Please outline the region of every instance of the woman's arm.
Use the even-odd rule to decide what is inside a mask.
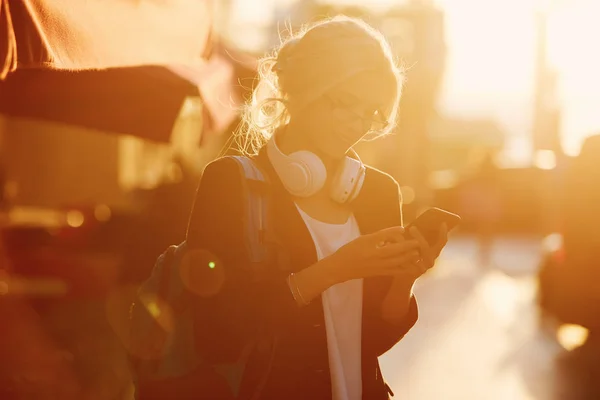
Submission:
[[[196,324],[201,325],[196,340],[203,350],[219,358],[224,351],[231,350],[230,357],[235,357],[239,347],[246,343],[249,336],[253,335],[266,324],[273,326],[285,325],[296,319],[300,308],[288,285],[288,273],[277,268],[269,268],[263,272],[255,270],[258,266],[252,265],[246,252],[243,224],[243,192],[240,173],[235,160],[223,158],[208,165],[203,174],[197,193],[188,228],[187,240],[190,251],[199,250],[214,262],[213,271],[203,270],[197,276],[197,285],[207,285],[206,277],[215,272],[214,277],[224,277],[214,282],[218,290],[208,290],[212,296],[196,296]],[[332,285],[334,276],[325,261],[298,272],[293,282],[302,294],[302,298],[308,302]],[[207,262],[196,262],[191,268],[206,268]]]
[[[371,337],[370,342],[378,356],[384,354],[403,338],[406,333],[413,327],[418,318],[418,306],[412,290],[415,281],[400,275],[394,278],[390,277],[375,278],[366,283],[368,291],[377,299],[373,303],[372,309],[367,311],[365,327]],[[402,198],[398,184],[390,177],[385,183],[387,197],[392,205],[388,215],[398,225],[403,225],[402,210]]]
[[[413,279],[407,279],[395,277],[387,294],[382,303],[381,311],[382,317],[385,321],[392,325],[399,325],[403,323],[409,311],[413,294],[412,290],[415,282]]]
[[[382,303],[381,311],[383,319],[392,326],[401,325],[405,320],[410,310],[411,300],[413,297],[413,287],[416,280],[405,275],[396,275],[393,279],[390,287]],[[393,205],[397,204],[393,214],[399,225],[403,226],[402,203],[402,195],[398,184],[396,182],[395,189],[389,194],[393,199]]]

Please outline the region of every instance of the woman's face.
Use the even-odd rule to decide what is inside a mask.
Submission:
[[[384,130],[388,123],[386,117],[395,102],[397,94],[395,81],[388,79],[382,79],[382,75],[375,72],[362,72],[335,86],[303,109],[298,124],[301,128],[302,135],[306,135],[310,145],[317,151],[334,159],[342,158],[348,150],[370,132]]]

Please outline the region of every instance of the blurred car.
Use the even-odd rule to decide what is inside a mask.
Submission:
[[[559,233],[553,233],[544,238],[542,247],[541,262],[538,271],[538,289],[537,298],[540,311],[540,322],[543,327],[547,329],[553,330],[563,323],[564,317],[561,318],[560,313],[557,309],[557,291],[561,288],[557,288],[558,278],[561,274],[566,274],[565,253],[563,235]]]
[[[572,160],[564,176],[564,181],[555,192],[562,197],[561,205],[561,233],[552,235],[546,238],[544,255],[538,276],[539,288],[539,304],[543,315],[551,316],[560,323],[570,323],[583,326],[597,333],[600,329],[600,211],[597,206],[600,202],[600,188],[597,184],[600,180],[600,134],[586,139],[579,155]]]

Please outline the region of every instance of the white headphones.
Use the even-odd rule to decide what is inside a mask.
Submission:
[[[302,197],[308,197],[313,195],[323,188],[327,179],[327,170],[321,159],[313,153],[308,151],[300,151],[285,155],[277,146],[275,135],[274,134],[267,144],[267,154],[270,161],[284,186],[293,196]],[[332,181],[330,197],[335,201],[341,204],[354,200],[359,193],[364,181],[365,173],[365,168],[357,153],[351,149],[352,157],[346,156],[341,162]]]

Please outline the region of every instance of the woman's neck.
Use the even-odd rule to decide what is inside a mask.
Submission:
[[[336,163],[334,159],[320,151],[308,140],[308,135],[304,134],[300,126],[298,126],[291,123],[281,128],[281,132],[277,132],[277,145],[282,152],[287,155],[299,151],[310,151],[319,157],[323,162],[329,172]]]

